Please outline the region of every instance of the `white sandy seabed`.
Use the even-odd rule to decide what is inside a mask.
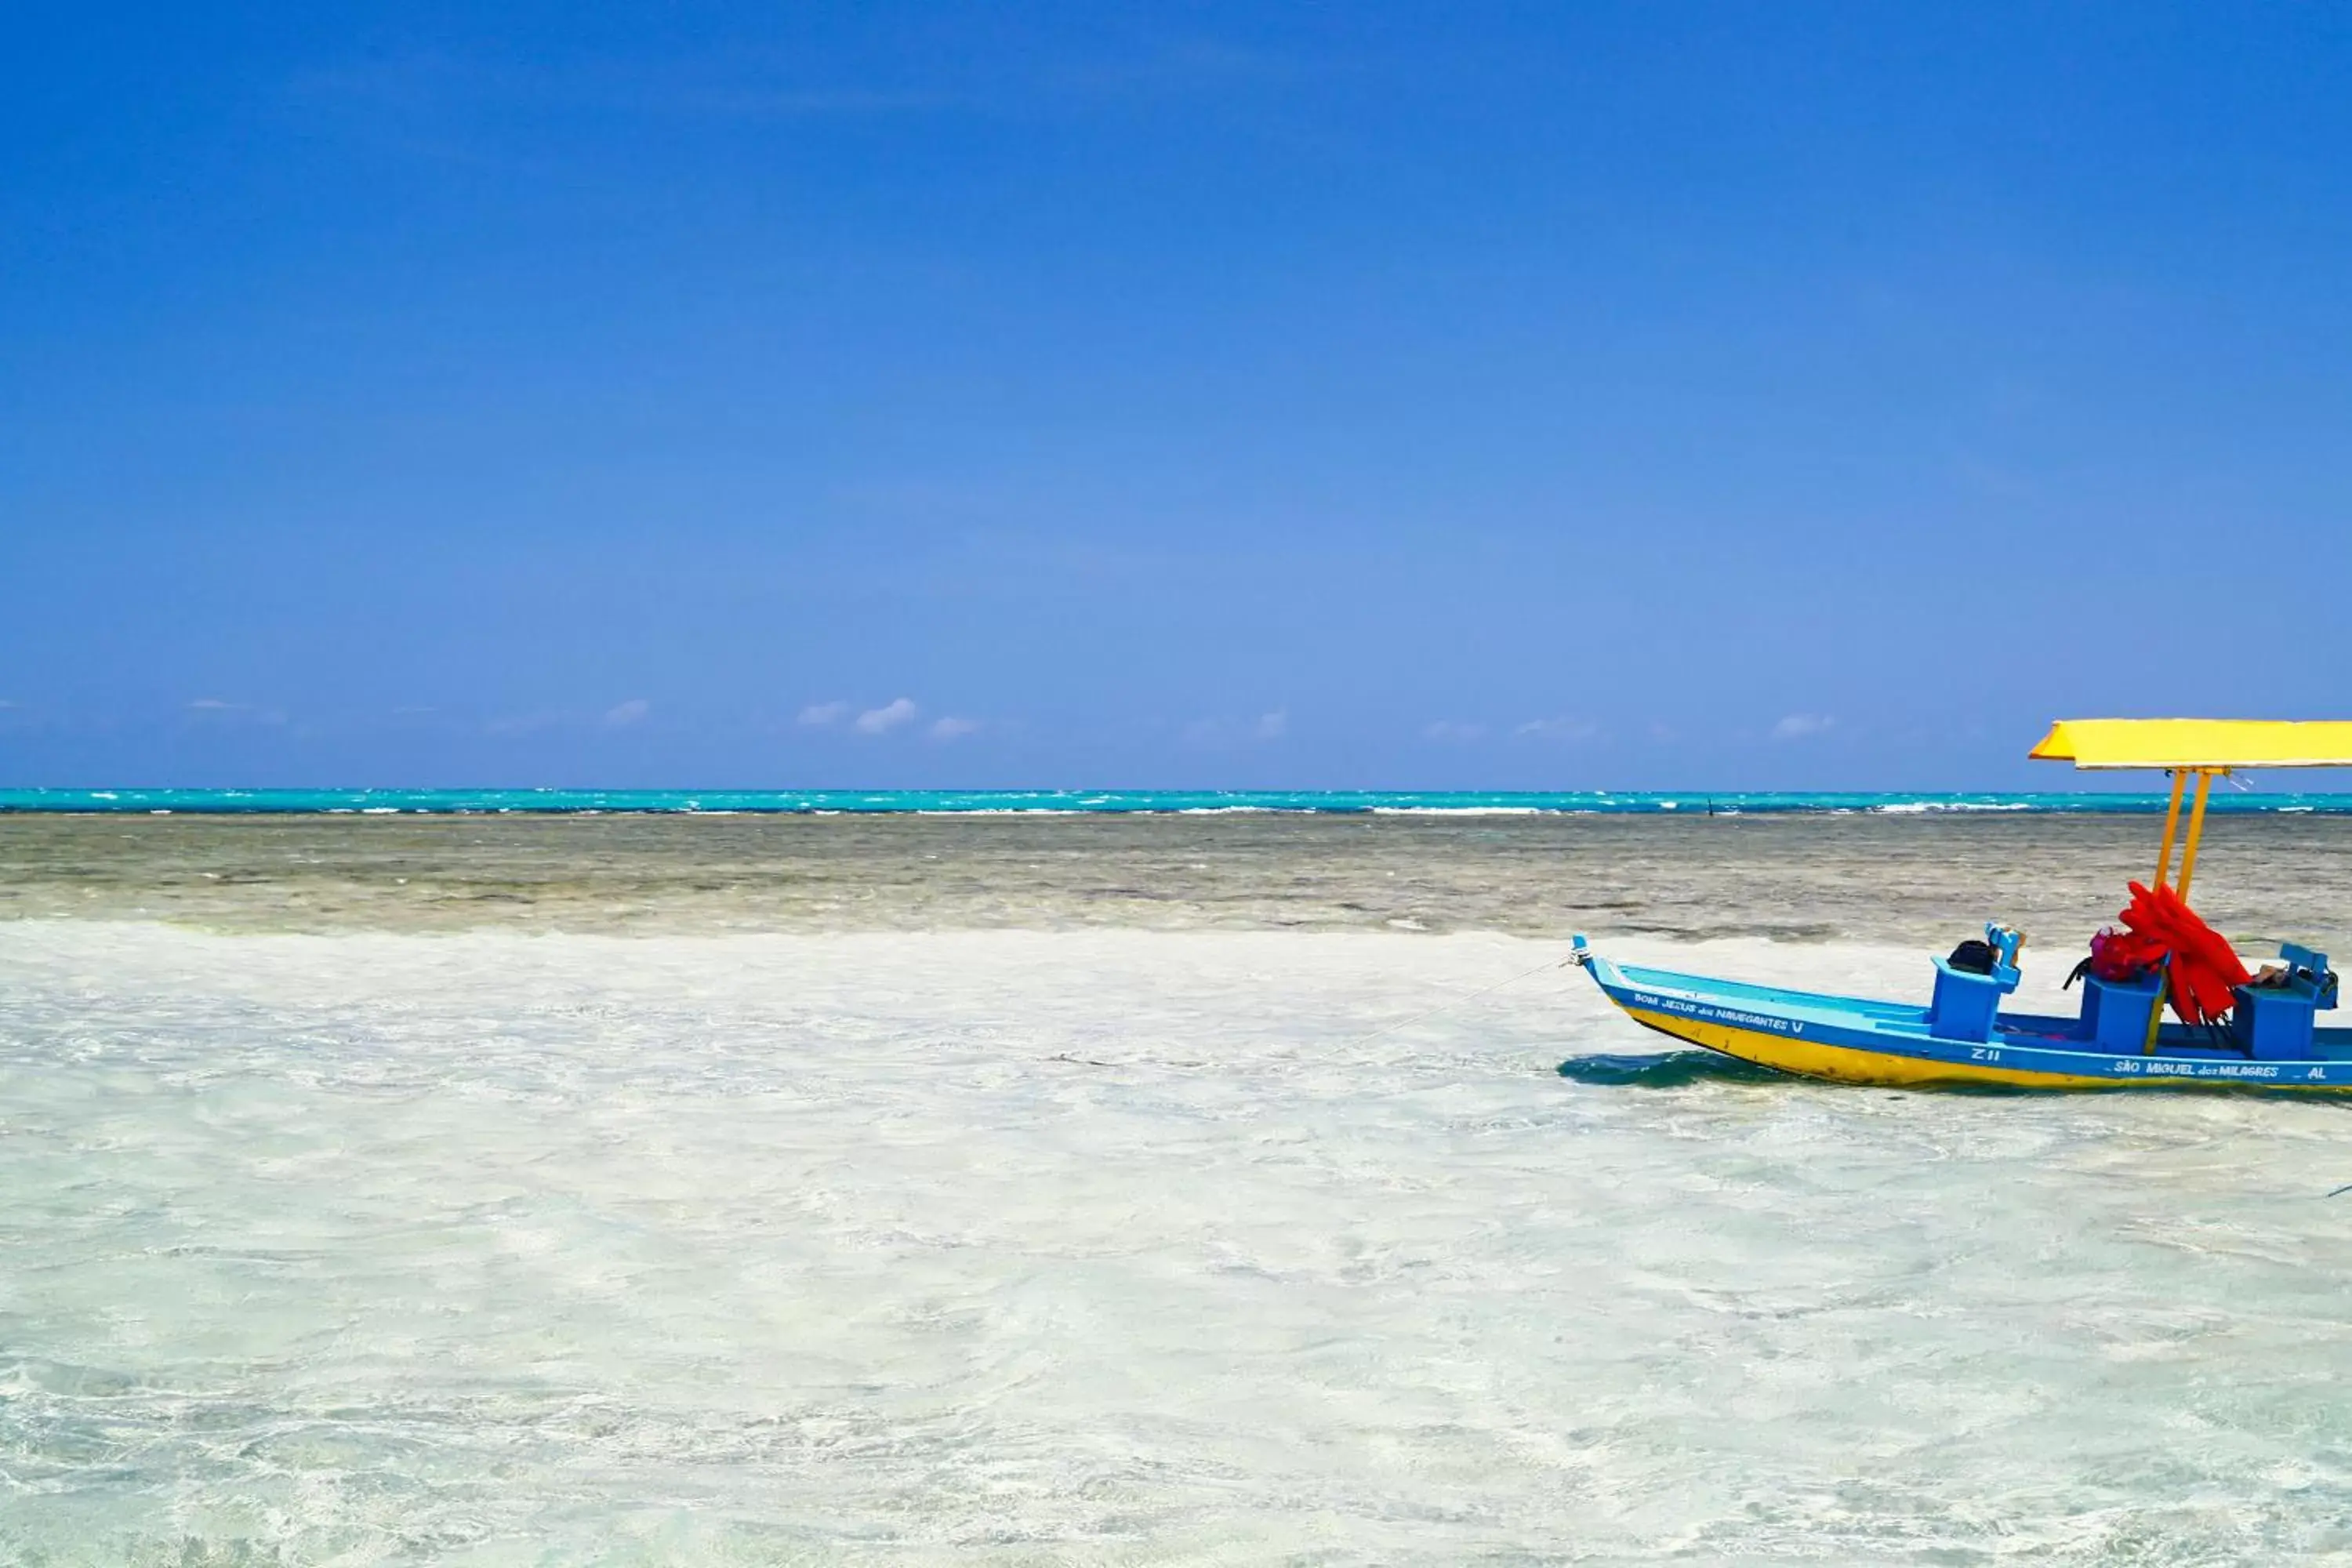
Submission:
[[[1689,1070],[1629,1082],[1557,1071],[1564,1058],[1664,1050],[1560,968],[1393,1028],[1560,951],[1508,937],[1093,931],[678,939],[514,935],[228,936],[128,923],[0,925],[0,1562],[194,1563],[1777,1562],[2194,1563],[2352,1558],[2352,1110],[2223,1096],[1980,1097],[1840,1089]],[[1918,994],[1926,959],[1872,948],[1614,943],[1627,956],[1816,986]]]

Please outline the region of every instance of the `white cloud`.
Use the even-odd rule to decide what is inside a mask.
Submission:
[[[913,720],[919,713],[919,706],[909,699],[901,696],[885,706],[862,711],[855,721],[855,727],[861,734],[880,735]]]
[[[836,723],[847,715],[851,705],[845,701],[835,700],[803,706],[798,716],[798,721],[801,725],[822,727]]]
[[[604,722],[606,726],[616,728],[631,726],[643,721],[649,713],[652,706],[648,700],[638,698],[625,700],[607,710],[604,716]]]
[[[1286,710],[1277,710],[1262,714],[1256,721],[1254,731],[1257,739],[1269,741],[1281,738],[1286,732],[1287,718]]]
[[[1780,720],[1770,730],[1770,738],[1778,742],[1807,738],[1822,733],[1833,728],[1835,721],[1831,716],[1807,713],[1792,713]]]
[[[943,716],[930,724],[929,731],[932,739],[941,742],[950,742],[976,732],[982,727],[979,721],[955,716]]]
[[[1522,723],[1514,731],[1517,736],[1570,743],[1580,742],[1597,738],[1600,726],[1590,721],[1561,717],[1532,720]]]
[[[227,700],[215,698],[202,698],[189,702],[185,709],[192,716],[189,722],[205,724],[278,726],[288,722],[285,710],[274,708],[263,709],[252,703]]]
[[[1429,724],[1423,730],[1423,737],[1428,741],[1444,743],[1465,743],[1483,738],[1486,728],[1480,723],[1451,721],[1438,721]]]

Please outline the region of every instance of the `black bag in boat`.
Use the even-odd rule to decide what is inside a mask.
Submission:
[[[1947,962],[1952,970],[1985,975],[1992,974],[1998,957],[1991,944],[1980,940],[1970,939],[1962,942],[1953,950]]]

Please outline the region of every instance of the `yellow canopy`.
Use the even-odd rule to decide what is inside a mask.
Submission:
[[[2032,759],[2074,762],[2078,768],[2225,769],[2267,767],[2352,765],[2352,721],[2167,720],[2086,720],[2057,722],[2030,754]]]

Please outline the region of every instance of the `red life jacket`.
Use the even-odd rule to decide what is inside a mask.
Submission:
[[[2166,950],[2154,939],[2134,932],[2107,927],[2094,934],[2090,942],[2090,955],[2080,967],[2079,973],[2087,973],[2107,982],[2124,984],[2136,983],[2162,962]]]
[[[2168,988],[2173,1009],[2186,1024],[2208,1024],[2228,1013],[2235,1002],[2231,987],[2246,984],[2252,977],[2226,940],[2198,916],[2168,886],[2152,890],[2135,881],[2129,884],[2132,900],[2120,915],[2136,952],[2156,958],[2168,956]]]

